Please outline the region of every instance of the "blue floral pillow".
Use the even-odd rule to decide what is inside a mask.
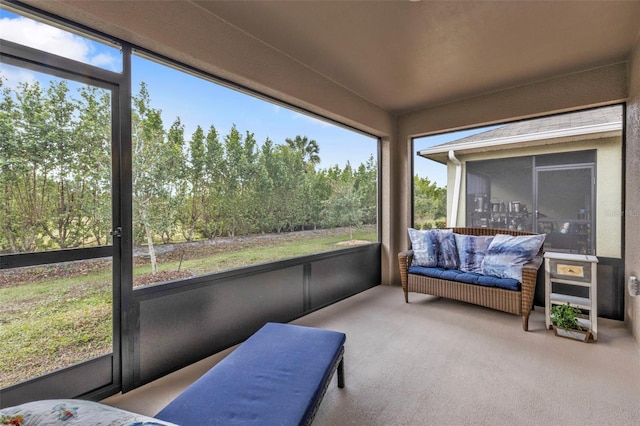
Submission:
[[[457,249],[455,243],[455,239],[451,230],[434,229],[426,230],[417,230],[409,227],[408,231],[412,243],[413,255],[412,266],[435,267],[442,267],[448,269],[456,269],[458,265]]]
[[[459,264],[458,269],[464,272],[482,273],[482,262],[488,248],[494,237],[492,236],[478,236],[470,235],[454,234],[458,253]]]
[[[534,235],[530,236],[513,236],[502,234],[496,234],[488,248],[482,263],[482,273],[485,275],[492,275],[501,278],[512,278],[522,282],[522,266],[531,261],[538,252],[544,242],[545,234]]]

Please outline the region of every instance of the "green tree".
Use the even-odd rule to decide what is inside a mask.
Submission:
[[[48,210],[44,215],[41,222],[43,230],[56,245],[62,248],[73,246],[77,237],[78,225],[72,223],[78,219],[79,209],[78,199],[73,197],[75,191],[73,179],[74,173],[73,166],[76,162],[74,156],[76,152],[76,144],[73,137],[73,129],[72,116],[74,112],[74,106],[68,98],[69,89],[65,80],[50,84],[45,101],[46,117],[46,145],[50,147],[50,166],[51,178],[55,181],[56,191],[49,200]]]
[[[257,163],[258,157],[257,145],[253,133],[247,132],[243,137],[234,124],[228,135],[224,139],[225,155],[223,163],[224,177],[224,184],[221,188],[224,202],[221,209],[226,230],[229,236],[243,235],[256,230],[255,221],[256,211],[255,190],[257,180],[259,176]]]
[[[326,170],[321,170],[315,173],[305,175],[305,187],[304,192],[306,199],[304,204],[306,211],[308,225],[315,229],[323,223],[323,213],[325,200],[328,200],[332,192],[332,182]]]
[[[28,169],[25,159],[17,156],[21,149],[18,133],[17,123],[20,117],[18,107],[11,94],[11,90],[5,86],[5,79],[0,77],[0,86],[2,99],[0,103],[0,193],[1,200],[0,205],[2,214],[0,214],[0,252],[18,252],[22,247],[22,234],[25,230],[21,222],[24,215],[20,215],[17,209],[16,190],[18,186],[18,181]]]
[[[110,94],[104,90],[89,86],[83,86],[80,90],[80,99],[76,100],[76,110],[78,114],[78,124],[74,136],[76,140],[77,160],[75,179],[81,195],[82,218],[86,223],[83,235],[90,236],[97,245],[107,244],[111,227],[111,101]]]
[[[162,152],[164,139],[164,131],[160,110],[151,108],[149,95],[146,84],[142,82],[138,95],[133,97],[132,120],[133,205],[135,225],[142,229],[144,237],[134,234],[134,241],[145,241],[148,247],[153,274],[158,271],[153,238],[154,213],[158,211],[154,207],[163,197],[162,177],[166,171],[162,167],[162,162],[158,161],[157,155]]]
[[[187,179],[188,169],[186,158],[183,152],[185,143],[184,138],[184,126],[178,116],[169,128],[166,137],[159,146],[154,160],[156,163],[155,167],[162,171],[158,173],[156,185],[159,189],[152,205],[153,229],[161,238],[164,244],[172,241],[178,223],[179,213],[183,206],[188,187]]]
[[[416,221],[435,220],[446,216],[446,188],[441,188],[427,178],[422,178],[416,175],[414,178],[414,214]]]
[[[207,238],[212,238],[222,235],[224,229],[223,208],[224,204],[222,188],[225,182],[224,157],[224,147],[220,141],[218,135],[216,128],[212,125],[209,129],[205,141],[205,149],[203,179],[204,180],[202,221],[198,229],[201,234]]]
[[[9,173],[6,177],[8,184],[8,205],[10,212],[7,217],[12,223],[6,228],[9,232],[8,237],[16,252],[22,252],[45,248],[49,245],[44,239],[42,225],[43,212],[48,209],[51,191],[49,179],[52,167],[50,140],[47,136],[49,119],[45,96],[39,83],[19,83],[15,94],[17,107],[11,111],[11,104],[6,95],[3,104],[7,116],[15,117],[14,138],[7,139],[8,147],[8,165],[6,169]]]
[[[378,196],[377,191],[377,167],[372,154],[365,163],[359,166],[353,176],[354,182],[354,186],[359,196],[363,215],[362,219],[365,224],[375,224],[377,219],[377,200]]]
[[[273,142],[268,137],[260,148],[259,162],[260,178],[257,184],[256,191],[257,203],[259,207],[258,214],[261,218],[257,224],[259,232],[266,233],[275,231],[279,232],[277,212],[279,201],[276,194],[276,187],[275,180],[281,172],[281,165],[277,160]]]
[[[221,209],[226,232],[232,237],[235,236],[244,219],[243,218],[244,208],[242,205],[242,191],[243,187],[242,172],[242,159],[243,155],[242,136],[234,124],[230,130],[229,134],[224,137],[224,160],[221,165],[224,171],[224,178],[225,184],[222,188],[222,198],[226,201],[221,205]]]
[[[205,157],[205,135],[203,129],[198,125],[191,138],[189,144],[189,162],[186,169],[185,178],[189,193],[180,215],[180,222],[183,235],[187,241],[192,241],[197,226],[203,215],[204,203],[204,179],[206,158]]]
[[[305,172],[306,168],[302,158],[297,151],[286,145],[277,145],[275,151],[275,162],[277,165],[277,172],[273,174],[275,196],[277,203],[274,207],[279,231],[285,230],[292,231],[299,227],[303,227],[305,220],[305,199],[304,195]]]
[[[293,149],[301,155],[306,170],[313,169],[316,165],[320,163],[319,146],[315,140],[310,140],[305,136],[298,135],[293,139],[288,138],[284,140],[288,146]]]
[[[333,192],[329,198],[324,204],[325,207],[324,212],[325,221],[328,226],[349,226],[349,231],[350,239],[353,239],[353,227],[361,224],[363,213],[360,202],[360,198],[353,186],[345,183],[336,183]]]

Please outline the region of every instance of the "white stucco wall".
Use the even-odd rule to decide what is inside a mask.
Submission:
[[[605,257],[622,258],[621,246],[622,232],[622,175],[621,168],[622,164],[621,137],[581,141],[574,141],[560,144],[487,152],[456,156],[463,164],[463,177],[460,202],[458,210],[458,222],[459,226],[465,226],[466,212],[466,171],[465,162],[472,161],[507,158],[594,149],[597,151],[596,158],[596,254]],[[451,218],[451,210],[454,196],[455,164],[449,163],[447,167],[448,207],[448,218]],[[512,197],[507,196],[507,199],[519,199],[516,192]]]
[[[634,50],[630,66],[629,100],[627,104],[626,123],[626,177],[625,218],[626,240],[624,257],[625,263],[625,284],[631,274],[640,278],[640,189],[638,185],[640,181],[640,43],[638,43]],[[640,349],[640,296],[632,297],[626,291],[625,306],[625,321],[630,326]]]

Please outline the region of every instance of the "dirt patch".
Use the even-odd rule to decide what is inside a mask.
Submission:
[[[159,272],[155,274],[150,273],[141,275],[134,277],[134,287],[143,286],[155,283],[164,282],[187,278],[193,276],[193,273],[187,270],[181,271],[165,271]]]
[[[341,246],[354,246],[368,244],[372,243],[370,241],[362,240],[351,240],[347,241],[343,241],[338,243],[336,243],[336,245]]]
[[[249,248],[267,247],[286,242],[306,239],[312,236],[319,236],[348,235],[348,228],[337,228],[300,231],[277,234],[270,234],[235,237],[219,238],[201,241],[155,245],[154,248],[158,263],[204,258],[223,252],[231,252]],[[40,282],[53,279],[66,278],[71,278],[107,270],[112,267],[111,259],[89,259],[87,260],[12,269],[0,270],[0,288]],[[192,277],[194,273],[186,271],[168,271],[138,276],[134,278],[134,287]],[[134,249],[134,265],[138,267],[151,264],[147,247],[137,245]],[[371,243],[364,240],[351,240],[340,242],[335,245],[347,247]]]

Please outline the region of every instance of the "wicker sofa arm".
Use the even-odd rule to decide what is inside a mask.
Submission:
[[[528,318],[533,305],[533,301],[535,292],[538,271],[543,261],[543,257],[540,255],[536,255],[532,261],[524,265],[522,269],[521,297],[522,303],[523,328],[526,332],[528,329]]]
[[[408,303],[408,267],[411,265],[413,257],[413,250],[408,250],[398,253],[398,259],[400,272],[401,282],[403,290],[405,297],[405,302]]]

